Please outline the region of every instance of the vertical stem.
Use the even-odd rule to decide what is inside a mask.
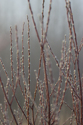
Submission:
[[[48,108],[48,125],[50,125],[50,101],[49,92],[48,81],[46,69],[46,64],[44,51],[44,46],[43,45],[41,46],[43,57],[43,63],[44,69],[45,81],[46,91],[46,95]]]
[[[12,44],[12,28],[10,26],[10,43],[11,41],[10,50],[10,56],[11,64],[10,62],[11,68],[11,76],[13,88],[14,88],[14,84],[13,71],[13,57]]]
[[[30,29],[28,16],[27,15],[28,27],[28,91],[30,91]],[[29,95],[28,97],[28,103],[27,116],[28,125],[29,125]]]

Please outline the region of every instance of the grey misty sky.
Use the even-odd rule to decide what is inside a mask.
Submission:
[[[27,21],[27,13],[29,16],[30,21],[32,24],[31,17],[29,9],[27,0],[0,0],[0,31],[0,44],[4,37],[4,34],[8,34],[6,32],[10,33],[9,32],[10,28],[11,25],[13,29],[16,24],[18,26],[18,30],[22,29],[22,24]],[[65,0],[52,0],[52,7],[50,21],[49,30],[57,35],[62,35],[62,34],[64,28],[64,32],[63,34],[65,34],[68,29],[66,13],[65,2]],[[83,0],[71,0],[73,13],[76,27],[78,30],[78,35],[81,31],[81,35],[83,31]],[[40,28],[39,30],[41,30],[39,21],[39,15],[41,15],[42,5],[42,0],[30,0],[35,20],[36,23],[38,28]],[[45,0],[45,13],[44,11],[45,16],[44,21],[46,25],[46,23],[48,10],[49,6],[49,1],[51,0]],[[67,26],[67,30],[66,28]],[[82,39],[82,35],[81,36]]]
[[[27,14],[29,13],[28,8],[28,4],[27,0],[0,0],[0,24],[3,24],[3,21],[5,26],[6,24],[6,28],[10,26],[11,24],[12,26],[12,22],[13,22],[17,24],[20,22],[18,21],[23,21],[24,23]],[[65,7],[64,9],[65,4],[65,0],[53,0],[52,7],[54,12],[51,13],[54,15],[60,14],[58,15],[61,17],[65,11]],[[41,10],[42,0],[31,0],[32,10],[33,8],[34,15],[40,14],[41,12]],[[78,8],[80,13],[83,12],[83,6],[82,8],[83,2],[83,0],[71,0],[73,9],[74,9],[76,5],[76,8],[77,12],[78,12]],[[45,0],[45,14],[47,15],[48,8],[49,2],[51,0]]]

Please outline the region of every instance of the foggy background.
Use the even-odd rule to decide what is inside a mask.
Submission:
[[[30,18],[31,19],[30,13],[29,14],[28,4],[27,0],[4,0],[0,0],[0,53],[3,49],[7,48],[10,42],[9,39],[9,35],[10,27],[11,25],[13,29],[13,31],[16,24],[20,33],[20,37],[21,37],[21,33],[22,27],[23,22],[26,22],[26,17],[28,13],[29,17],[29,20]],[[68,36],[68,29],[66,13],[65,2],[65,0],[53,0],[52,5],[51,15],[50,20],[49,30],[48,34],[48,38],[52,39],[52,40],[48,42],[50,42],[54,44],[56,42],[60,44],[63,39],[65,34]],[[82,37],[83,27],[82,23],[83,21],[83,1],[81,0],[71,0],[73,15],[74,15],[74,19],[77,35],[78,40],[80,41]],[[39,15],[41,15],[42,5],[42,0],[31,0],[31,4],[34,16],[38,30],[42,30],[40,28]],[[45,4],[45,25],[46,23],[48,10],[49,4],[49,0],[44,0],[46,1]],[[31,30],[34,29],[33,25],[31,20],[30,20],[31,28]],[[35,33],[32,32],[34,36]],[[52,31],[52,35],[51,33]],[[6,41],[5,39],[6,37]]]
[[[27,15],[29,16],[30,24],[30,33],[31,57],[31,85],[32,83],[31,89],[34,90],[35,83],[35,81],[36,83],[34,69],[38,70],[39,59],[40,53],[40,49],[38,41],[34,28],[30,13],[27,0],[0,0],[0,56],[2,59],[9,76],[10,76],[11,72],[10,71],[10,26],[12,27],[13,43],[13,50],[14,56],[13,54],[14,64],[14,68],[16,71],[16,52],[15,33],[15,25],[17,25],[18,29],[19,45],[20,53],[21,55],[21,46],[22,32],[23,22],[25,22],[24,38],[25,52],[25,70],[26,78],[28,72],[26,67],[28,62],[27,59],[27,38],[28,40],[27,33]],[[49,26],[48,31],[47,38],[54,53],[57,57],[59,60],[60,58],[61,52],[62,40],[64,39],[65,33],[67,37],[67,43],[68,41],[69,35],[69,31],[68,26],[66,12],[65,4],[65,0],[53,0]],[[78,44],[80,43],[83,36],[83,0],[71,0],[71,3],[74,20],[77,36]],[[31,4],[34,16],[34,17],[37,27],[40,36],[41,38],[41,30],[40,21],[39,19],[41,15],[42,7],[42,0],[31,0]],[[44,28],[46,25],[47,17],[49,5],[49,0],[45,0],[44,22]],[[54,61],[52,57],[52,61],[53,73],[55,81],[57,81],[58,74],[57,73],[58,70]],[[5,82],[6,78],[2,69],[1,64],[0,67],[0,72],[4,82]],[[83,66],[83,52],[82,50],[80,57],[80,67]],[[83,73],[83,68],[81,68],[81,73]],[[3,101],[1,100],[0,100],[1,103]],[[0,96],[2,96],[2,92],[1,94]]]

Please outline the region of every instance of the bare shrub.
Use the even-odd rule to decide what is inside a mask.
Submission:
[[[74,23],[73,15],[71,7],[71,2],[65,0],[66,6],[67,17],[69,29],[69,45],[67,48],[66,40],[66,36],[62,43],[61,55],[61,59],[59,61],[57,58],[54,54],[51,48],[47,39],[47,34],[49,25],[51,9],[52,0],[50,0],[48,14],[46,26],[46,28],[44,31],[44,4],[45,0],[43,0],[42,4],[41,25],[41,37],[40,39],[39,35],[34,18],[33,12],[31,7],[30,0],[28,0],[29,8],[37,37],[39,42],[40,48],[40,53],[39,64],[38,73],[35,69],[36,81],[36,86],[33,87],[35,87],[34,96],[32,96],[30,88],[31,82],[31,78],[30,67],[31,69],[30,60],[30,28],[28,16],[27,15],[28,29],[28,46],[28,76],[28,83],[26,80],[24,68],[24,25],[23,23],[22,38],[22,52],[21,56],[19,55],[18,36],[18,31],[17,26],[15,26],[16,36],[16,48],[17,46],[16,59],[17,67],[16,72],[13,66],[13,60],[12,39],[12,29],[10,26],[10,39],[11,43],[10,48],[10,56],[11,78],[9,78],[9,77],[3,62],[1,58],[0,57],[0,62],[3,69],[5,73],[7,79],[6,83],[6,87],[4,84],[1,77],[0,78],[0,83],[2,90],[4,94],[4,109],[2,104],[0,104],[0,110],[2,114],[2,118],[0,118],[0,123],[3,125],[12,125],[13,123],[17,125],[22,125],[23,123],[23,119],[25,118],[27,124],[30,125],[40,124],[47,125],[59,125],[61,111],[63,104],[67,106],[71,112],[71,116],[67,119],[65,121],[62,125],[65,125],[68,120],[69,124],[72,125],[73,123],[77,125],[83,125],[83,89],[82,91],[83,83],[83,76],[81,76],[80,72],[79,59],[79,55],[81,50],[83,46],[83,38],[82,40],[79,46],[78,46],[75,28]],[[51,55],[52,55],[59,70],[59,74],[58,79],[56,82],[54,82],[52,69],[51,60]],[[68,89],[71,93],[72,99],[72,105],[74,106],[70,107],[65,101],[64,98]],[[16,96],[16,91],[17,93],[19,87],[21,91],[21,95],[24,100],[24,104],[22,107]],[[43,63],[43,69],[44,79],[40,79],[41,66]],[[18,109],[13,110],[12,106],[14,101],[18,104]],[[12,115],[12,119],[8,119],[9,112],[10,111]],[[11,98],[9,98],[9,92],[12,91]],[[39,102],[37,105],[35,99],[38,98]],[[63,85],[64,83],[64,87],[63,89]]]

